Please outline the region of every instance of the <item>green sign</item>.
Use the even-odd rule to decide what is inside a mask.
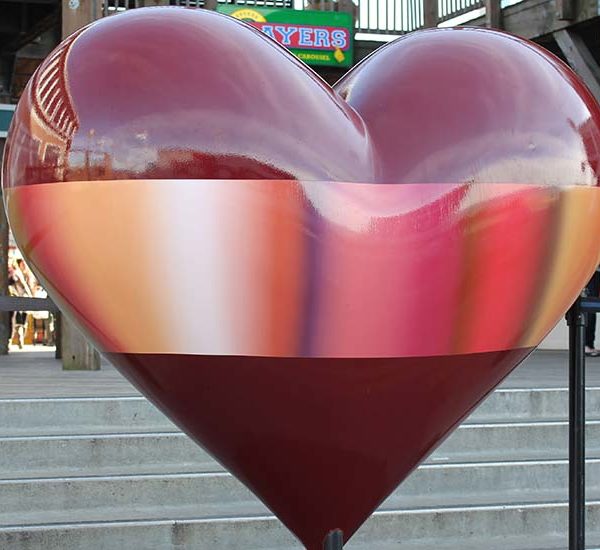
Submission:
[[[0,104],[0,138],[4,138],[7,136],[7,132],[15,110],[15,105],[5,104]]]
[[[350,13],[269,8],[259,8],[236,5],[218,5],[218,11],[244,21],[259,29],[282,45],[288,48],[300,59],[310,65],[325,66],[348,67],[352,65],[353,59],[353,49],[354,27],[352,15]]]

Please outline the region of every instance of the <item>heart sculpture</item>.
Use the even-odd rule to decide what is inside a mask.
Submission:
[[[600,107],[568,67],[538,46],[503,33],[478,29],[443,29],[410,34],[377,51],[331,88],[287,51],[245,23],[211,12],[169,8],[136,9],[98,22],[69,37],[42,63],[19,102],[10,132],[3,171],[5,206],[18,244],[55,301],[139,389],[264,501],[310,550],[320,549],[328,531],[341,529],[346,541],[375,508],[540,341],[563,315],[593,271],[600,253],[600,197],[597,186],[600,155]]]

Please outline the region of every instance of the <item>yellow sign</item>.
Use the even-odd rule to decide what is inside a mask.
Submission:
[[[267,20],[262,14],[255,10],[247,8],[243,8],[230,13],[230,16],[240,20],[259,22],[266,22]]]
[[[338,63],[342,63],[345,59],[345,57],[341,49],[337,48],[335,51],[335,53],[333,55],[336,60]]]

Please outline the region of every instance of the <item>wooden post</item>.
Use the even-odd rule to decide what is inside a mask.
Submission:
[[[3,205],[0,203],[0,295],[8,295],[8,243],[8,224]],[[0,312],[0,355],[4,355],[8,354],[8,342],[11,335],[11,323],[8,312]],[[4,149],[5,139],[0,139],[0,167],[2,164],[2,160]]]
[[[64,370],[100,370],[100,357],[98,352],[72,323],[63,315],[61,315],[62,362]]]
[[[556,0],[556,15],[557,19],[562,20],[571,20],[575,19],[575,0]]]
[[[424,28],[433,28],[437,27],[439,21],[438,8],[438,0],[423,0],[424,20]]]
[[[500,0],[485,0],[486,18],[486,28],[492,28],[501,29],[502,27],[501,17],[502,13]]]
[[[100,14],[100,8],[101,4],[100,0],[62,0],[62,38],[64,39],[82,27],[90,23],[99,18]]]
[[[337,7],[337,11],[341,12],[350,13],[353,18],[353,25],[354,23],[353,29],[356,25],[356,23],[358,16],[358,7],[353,0],[338,0]]]
[[[98,352],[72,323],[65,316],[61,315],[59,332],[61,340],[59,354],[62,355],[63,369],[68,370],[100,370],[100,357]],[[96,20],[100,15],[100,0],[62,0],[62,37],[65,38],[82,27]]]

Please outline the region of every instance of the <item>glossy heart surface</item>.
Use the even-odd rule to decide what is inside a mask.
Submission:
[[[564,314],[594,270],[600,253],[600,197],[597,185],[600,156],[600,107],[570,69],[542,48],[504,33],[479,29],[440,29],[410,34],[376,51],[332,88],[279,45],[243,22],[203,10],[141,8],[97,22],[68,38],[41,64],[20,100],[9,135],[3,169],[4,200],[17,243],[55,301],[142,392],[264,501],[310,550],[319,550],[328,531],[342,529],[346,541],[375,508],[542,339]]]

